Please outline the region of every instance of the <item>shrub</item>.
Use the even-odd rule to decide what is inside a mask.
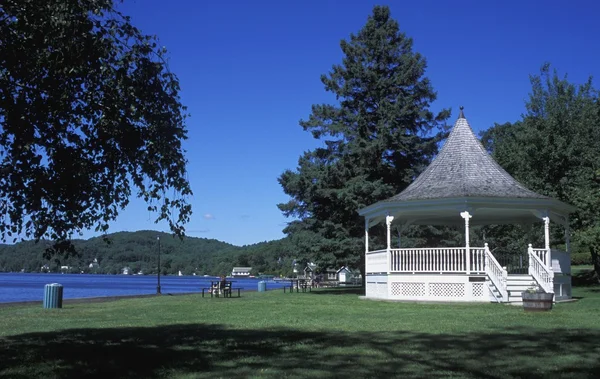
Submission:
[[[579,253],[575,253],[571,254],[571,265],[591,265],[592,263],[592,258],[590,253],[588,252],[581,252]]]

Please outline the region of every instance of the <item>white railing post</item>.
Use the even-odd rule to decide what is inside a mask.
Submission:
[[[508,286],[507,283],[508,279],[508,275],[507,268],[503,266],[502,269],[502,286],[504,291],[503,296],[505,296],[505,300],[508,301],[508,294],[507,290]]]
[[[549,228],[550,218],[548,217],[543,217],[544,224],[545,242],[545,249],[549,249],[550,248],[549,233]]]
[[[547,215],[546,217],[543,217],[544,223],[545,245],[546,252],[545,255],[545,263],[548,269],[551,269],[550,245],[550,234],[549,229],[550,219]]]
[[[488,255],[489,247],[487,242],[485,243],[484,244],[484,272],[487,273],[488,271]]]
[[[465,239],[466,253],[465,266],[466,274],[470,274],[470,248],[469,227],[469,221],[471,217],[472,217],[468,211],[465,211],[460,213],[461,217],[465,220]]]
[[[533,263],[532,257],[534,254],[531,242],[529,245],[528,243],[528,251],[529,259],[528,257],[529,265],[528,271],[529,275],[533,275]]]
[[[484,248],[485,272],[488,278],[491,282],[496,288],[502,298],[502,301],[508,301],[507,282],[507,271],[505,267],[501,267],[500,265],[492,254],[487,243],[485,243]]]
[[[388,215],[387,217],[386,215],[387,236],[387,249],[386,247],[387,253],[387,274],[391,274],[391,224],[394,218],[393,216]]]
[[[554,273],[551,268],[548,268],[546,264],[534,251],[530,243],[528,248],[529,260],[529,273],[542,288],[546,293],[554,293],[554,287],[553,283]],[[543,251],[545,249],[538,249]]]
[[[369,251],[369,236],[368,232],[369,226],[369,222],[368,218],[365,218],[365,253],[368,253]]]
[[[369,237],[368,232],[369,224],[369,220],[366,216],[365,219],[365,275],[368,271],[369,267],[369,254],[368,256],[369,250]]]

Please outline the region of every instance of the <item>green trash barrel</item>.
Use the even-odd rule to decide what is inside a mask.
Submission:
[[[258,284],[258,292],[265,292],[266,290],[266,282],[264,281],[259,281]]]
[[[63,285],[56,283],[46,284],[44,289],[43,308],[62,308],[63,296]]]

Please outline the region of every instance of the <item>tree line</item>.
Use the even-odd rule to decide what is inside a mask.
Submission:
[[[159,241],[160,243],[160,269],[162,275],[177,275],[180,271],[185,275],[206,275],[217,276],[230,274],[234,266],[252,267],[251,273],[255,275],[265,274],[280,276],[291,276],[294,258],[291,254],[290,244],[288,238],[239,247],[213,239],[187,237],[183,239],[175,238],[170,234],[153,231],[138,231],[113,233],[103,237],[97,237],[86,240],[72,240],[78,254],[66,256],[56,255],[49,259],[43,256],[50,241],[25,241],[12,245],[0,245],[0,272],[58,272],[79,273],[122,274],[124,268],[128,268],[129,274],[156,274],[158,269]]]

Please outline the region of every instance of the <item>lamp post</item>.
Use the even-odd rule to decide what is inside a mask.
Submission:
[[[160,262],[160,236],[157,236],[158,246],[158,263],[157,282],[157,294],[161,294],[160,275],[160,271],[161,267]]]

